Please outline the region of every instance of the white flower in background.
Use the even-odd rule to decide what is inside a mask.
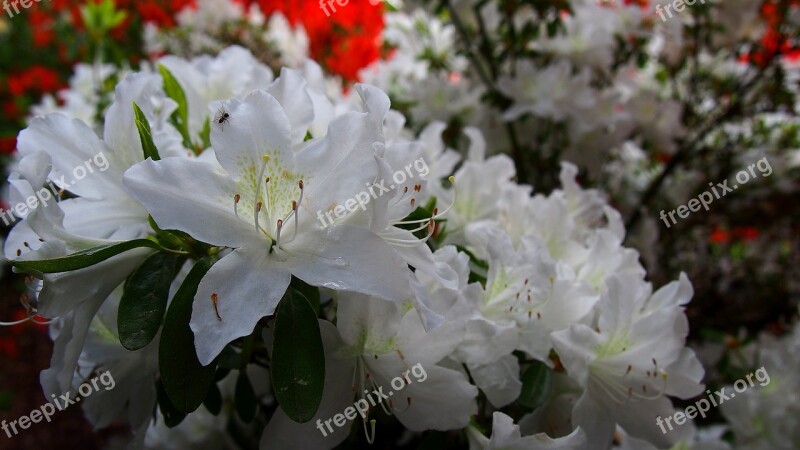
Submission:
[[[468,435],[470,443],[470,450],[575,450],[586,448],[587,440],[583,432],[578,428],[568,436],[557,439],[552,439],[545,434],[540,434],[522,437],[519,425],[515,425],[512,418],[500,412],[495,412],[493,416],[492,432],[490,438],[487,438],[473,426],[468,427]]]
[[[442,191],[442,201],[453,199],[454,203],[452,208],[448,215],[448,243],[466,243],[463,239],[463,233],[468,224],[475,221],[495,219],[499,214],[499,206],[497,200],[502,196],[505,190],[514,188],[525,189],[527,187],[517,187],[512,178],[517,174],[512,161],[507,155],[495,155],[485,160],[485,142],[480,132],[476,130],[467,133],[472,143],[469,156],[454,175],[456,190]]]
[[[517,63],[515,77],[503,77],[498,82],[498,87],[505,95],[514,100],[514,105],[504,113],[504,119],[510,121],[514,120],[527,113],[556,120],[561,120],[580,109],[587,109],[593,106],[595,99],[595,94],[589,84],[590,78],[589,72],[584,70],[573,76],[572,65],[566,60],[561,60],[542,69],[535,68],[529,60],[522,60]]]
[[[144,441],[144,448],[148,450],[202,450],[210,448],[222,448],[226,449],[237,448],[234,440],[227,431],[227,423],[230,419],[225,412],[215,417],[204,408],[200,408],[195,412],[187,416],[178,426],[170,428],[165,424],[163,416],[158,410],[156,422],[147,431]]]
[[[414,103],[411,109],[411,116],[418,123],[427,123],[433,121],[442,121],[457,117],[461,118],[466,123],[473,123],[479,114],[480,108],[480,99],[484,92],[484,88],[466,82],[457,75],[436,74],[427,76],[416,85],[414,90],[410,91],[405,99]]]
[[[456,150],[447,147],[442,139],[442,134],[446,128],[446,124],[435,120],[425,127],[419,134],[419,141],[422,146],[422,150],[424,159],[426,161],[430,171],[428,178],[431,182],[429,185],[429,191],[438,198],[442,197],[441,192],[441,188],[445,180],[453,173],[455,168],[462,158]],[[464,133],[477,132],[477,130],[467,128]]]
[[[74,72],[69,81],[69,87],[58,92],[55,97],[51,94],[44,95],[39,104],[31,108],[32,117],[45,115],[54,112],[60,112],[68,116],[82,120],[94,129],[102,128],[98,122],[98,115],[105,112],[97,110],[100,103],[104,85],[113,75],[122,80],[128,72],[107,64],[92,65],[80,63],[73,68]],[[56,97],[64,104],[62,105],[57,104]]]
[[[688,329],[688,323],[682,308],[692,296],[692,289],[684,275],[680,281],[668,285],[651,295],[651,286],[634,276],[615,276],[607,281],[608,289],[597,306],[598,318],[594,328],[585,324],[574,324],[568,329],[553,333],[554,346],[569,376],[578,382],[585,390],[572,412],[573,425],[580,427],[597,442],[610,442],[616,425],[620,425],[631,435],[648,441],[659,446],[670,446],[676,438],[672,433],[665,435],[654,425],[657,417],[670,415],[673,410],[668,395],[688,399],[702,392],[704,386],[700,384],[704,371],[692,351],[684,347]]]
[[[368,438],[375,435],[376,428],[369,430],[366,423],[371,411],[378,409],[395,416],[408,430],[419,431],[432,429],[441,431],[464,428],[477,410],[475,399],[478,392],[461,370],[448,368],[438,364],[453,352],[463,336],[463,324],[443,325],[435,330],[426,333],[416,312],[406,307],[377,298],[355,294],[341,293],[337,295],[337,328],[327,322],[320,321],[326,356],[326,376],[322,404],[314,417],[304,425],[293,422],[280,409],[274,414],[264,433],[261,449],[271,448],[276,444],[285,449],[331,449],[348,437],[353,422],[341,427],[326,428],[324,422],[354,403],[362,405],[367,412],[354,418],[355,426],[363,426]],[[404,380],[402,389],[392,383],[393,379],[410,371],[410,382]],[[380,434],[380,421],[376,431]]]
[[[730,47],[736,45],[739,41],[747,39],[757,41],[764,34],[765,24],[760,18],[761,8],[759,4],[743,0],[730,0],[722,2],[717,2],[712,10],[714,20],[722,26],[725,32],[715,34],[714,45],[720,47]]]
[[[267,39],[273,43],[280,53],[281,59],[284,65],[295,68],[302,66],[308,56],[310,41],[304,29],[300,25],[295,29],[279,11],[270,15],[266,33]]]
[[[18,148],[23,158],[19,165],[21,178],[14,178],[13,185],[20,199],[28,197],[45,185],[46,177],[56,186],[67,190],[77,197],[58,201],[54,199],[33,209],[24,220],[15,226],[5,244],[5,255],[10,259],[44,259],[58,257],[99,246],[147,236],[150,229],[146,210],[122,188],[122,173],[134,163],[143,159],[141,143],[134,121],[132,102],[139,104],[147,117],[152,117],[153,139],[164,149],[163,156],[168,157],[177,132],[166,123],[166,118],[174,108],[174,102],[166,98],[161,90],[161,77],[150,74],[131,74],[117,87],[115,100],[106,114],[105,133],[101,140],[85,122],[56,113],[33,119],[29,127],[20,134]],[[37,311],[41,316],[59,320],[56,329],[60,330],[49,369],[42,372],[41,379],[45,394],[62,394],[72,383],[77,362],[92,319],[108,297],[151,251],[139,249],[115,256],[99,264],[72,272],[45,274],[42,288],[37,297]],[[75,179],[77,167],[86,168],[83,179]],[[172,154],[183,155],[182,149]],[[90,163],[94,170],[88,173]]]
[[[589,66],[603,71],[610,66],[613,59],[614,44],[614,35],[618,26],[618,13],[612,9],[599,6],[593,1],[581,1],[574,5],[574,14],[564,17],[565,33],[559,34],[552,38],[544,37],[535,45],[542,50],[553,53],[559,56],[569,58],[576,66]],[[542,30],[543,36],[546,31]]]
[[[201,56],[190,61],[174,56],[165,56],[159,60],[178,80],[186,96],[189,112],[189,129],[191,137],[196,138],[202,131],[207,121],[214,121],[218,111],[211,111],[208,106],[213,101],[242,96],[256,89],[265,89],[273,79],[272,71],[266,66],[257,61],[250,51],[238,46],[233,46],[225,49],[215,57]],[[215,125],[224,127],[224,123]]]
[[[218,52],[229,46],[227,42],[221,41],[219,36],[225,28],[244,19],[245,13],[244,7],[240,3],[223,0],[199,0],[196,4],[188,5],[176,14],[177,27],[182,31],[182,37],[158,28],[155,24],[149,22],[144,24],[144,50],[150,54],[159,54],[167,52],[183,55],[187,52],[191,55],[196,55],[210,50]]]
[[[713,426],[702,429],[697,429],[691,421],[681,426],[683,437],[676,443],[667,450],[733,450],[729,443],[723,440],[723,434],[728,430],[723,426]],[[618,450],[658,450],[659,448],[644,440],[635,438],[628,435],[622,428],[617,429],[619,443]]]
[[[509,237],[499,229],[483,227],[471,229],[470,239],[474,247],[483,247],[489,255],[489,264],[485,292],[479,308],[481,317],[500,327],[510,327],[519,333],[514,349],[522,350],[538,360],[546,361],[551,348],[549,337],[551,332],[564,329],[579,321],[591,311],[598,299],[588,284],[584,284],[572,279],[565,279],[539,242],[532,238],[524,238],[516,250]]]
[[[384,40],[394,47],[391,57],[386,60],[379,60],[361,70],[359,75],[363,81],[380,87],[392,97],[404,100],[421,102],[414,115],[415,119],[424,122],[432,119],[449,120],[450,116],[442,116],[448,111],[452,114],[463,114],[468,107],[476,107],[483,88],[474,83],[461,80],[462,74],[467,67],[467,60],[456,51],[455,40],[455,28],[449,24],[444,24],[438,17],[417,8],[412,14],[398,13],[388,13],[385,17],[386,24],[383,33]],[[425,106],[433,106],[433,111],[426,111]],[[436,79],[430,80],[433,75]]]
[[[451,71],[464,71],[467,67],[467,62],[465,58],[457,54],[455,45],[456,31],[454,26],[444,23],[438,18],[420,9],[416,9],[411,14],[399,13],[390,13],[386,15],[386,24],[383,36],[385,40],[397,47],[400,53],[415,55],[417,59],[432,60]],[[430,60],[428,64],[430,69]]]
[[[244,9],[242,5],[236,2],[213,0],[199,0],[196,5],[182,9],[177,15],[177,21],[179,26],[185,26],[195,28],[206,32],[212,34],[219,32],[227,23],[238,20],[244,16]]]
[[[741,393],[736,390],[736,397],[719,405],[721,412],[734,434],[734,448],[762,450],[771,449],[794,449],[800,441],[800,413],[798,409],[800,381],[800,325],[796,324],[791,333],[778,339],[768,335],[762,336],[752,350],[754,355],[753,367],[763,367],[767,377],[762,374],[754,386]],[[727,392],[733,391],[733,387],[726,386]]]
[[[57,113],[35,118],[27,129],[20,133],[18,147],[20,155],[24,158],[41,152],[47,154],[52,161],[52,171],[44,171],[57,188],[64,189],[79,197],[60,202],[59,206],[64,212],[64,226],[67,231],[98,239],[125,240],[144,236],[150,228],[147,222],[147,213],[139,203],[126,193],[122,186],[122,174],[133,164],[143,159],[142,145],[134,121],[133,101],[138,104],[147,117],[152,117],[153,139],[164,157],[184,155],[183,150],[173,144],[179,140],[177,131],[165,121],[176,105],[163,94],[160,76],[149,74],[131,74],[117,87],[115,100],[107,112],[103,138],[99,138],[86,123]],[[80,180],[74,175],[80,166],[85,176]],[[10,238],[11,245],[19,244]],[[94,166],[90,174],[87,166]]]
[[[131,352],[125,349],[120,343],[117,325],[117,313],[122,294],[121,285],[112,293],[95,314],[82,311],[74,316],[75,322],[69,320],[56,322],[51,331],[54,336],[55,348],[54,355],[58,353],[58,349],[67,341],[67,350],[79,351],[80,357],[74,379],[72,392],[76,392],[80,383],[105,372],[109,372],[115,382],[113,388],[99,390],[80,402],[88,421],[97,429],[107,427],[117,420],[122,420],[130,425],[134,433],[136,441],[141,441],[152,419],[157,397],[155,383],[158,372],[158,338],[140,350]],[[75,339],[74,333],[83,331],[77,327],[89,318],[90,323],[85,343]],[[173,284],[173,292],[178,288],[179,282]],[[180,276],[178,282],[184,279]]]
[[[473,230],[470,240],[477,243],[470,248],[482,248],[489,254],[486,286],[475,294],[472,289],[465,290],[465,302],[467,306],[467,333],[456,357],[466,363],[473,377],[495,407],[502,407],[516,400],[520,395],[519,364],[511,352],[519,349],[539,361],[547,361],[551,348],[550,333],[566,328],[590,313],[598,298],[587,285],[560,278],[554,263],[550,262],[545,250],[532,239],[525,239],[515,251],[509,238],[501,230],[485,227]]]
[[[624,107],[634,119],[643,137],[654,145],[657,151],[667,153],[673,153],[677,148],[675,140],[685,135],[685,128],[681,125],[682,107],[677,101],[658,99],[654,93],[643,91],[628,102]]]

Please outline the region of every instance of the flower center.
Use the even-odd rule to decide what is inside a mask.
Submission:
[[[280,249],[280,244],[285,244],[293,241],[297,235],[298,227],[298,215],[304,192],[304,181],[302,175],[291,172],[282,168],[279,163],[268,155],[263,155],[261,167],[249,166],[239,181],[239,192],[234,195],[234,212],[237,216],[253,222],[256,233],[262,234]],[[293,220],[293,232],[288,239],[281,240],[282,229]]]

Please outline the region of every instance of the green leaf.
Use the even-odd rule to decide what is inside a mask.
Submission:
[[[279,403],[289,418],[299,423],[305,423],[312,419],[321,404],[325,374],[325,362],[319,323],[313,308],[304,297],[295,293],[293,289],[289,289],[277,307],[274,328],[274,338],[272,358],[272,380],[274,391]]]
[[[320,295],[319,288],[314,286],[309,285],[300,279],[293,276],[292,277],[290,286],[294,289],[307,300],[314,310],[316,315],[319,316],[320,310]]]
[[[211,147],[210,135],[211,131],[211,123],[208,116],[204,122],[203,127],[200,133],[200,137],[202,142],[202,149],[197,149],[196,152],[198,153],[207,148]]]
[[[11,407],[13,395],[7,391],[0,391],[0,411],[8,411]]]
[[[160,156],[156,147],[153,141],[151,129],[148,121],[144,113],[134,101],[133,106],[135,117],[135,122],[139,135],[143,150],[144,158],[147,159],[148,157],[154,160],[160,160]]]
[[[216,360],[206,367],[202,366],[197,358],[193,333],[189,325],[192,313],[192,307],[199,283],[214,263],[213,258],[207,257],[197,262],[187,276],[173,298],[165,318],[159,345],[159,364],[162,381],[172,404],[180,411],[187,414],[196,410],[204,401],[214,380],[216,369]]]
[[[229,346],[226,346],[222,351],[218,357],[219,367],[223,369],[231,370],[240,368],[242,364],[242,360],[240,354],[238,353]]]
[[[166,94],[178,104],[178,108],[173,114],[172,119],[174,124],[183,137],[184,145],[188,148],[192,148],[192,145],[189,133],[188,112],[188,103],[183,89],[177,80],[169,70],[164,66],[159,63],[158,68],[163,80],[164,89]]]
[[[221,413],[222,409],[222,399],[221,392],[216,382],[213,382],[210,386],[203,403],[205,407],[212,415],[217,416]]]
[[[523,373],[522,380],[523,384],[518,402],[522,405],[531,409],[535,409],[542,405],[547,398],[550,390],[551,380],[551,369],[541,362],[536,361]]]
[[[185,419],[186,415],[177,410],[174,405],[170,402],[169,398],[160,379],[156,383],[158,405],[161,413],[164,418],[165,424],[168,428],[173,428],[177,426]]]
[[[106,260],[121,253],[137,248],[147,247],[157,249],[161,247],[155,242],[145,239],[139,239],[120,243],[111,244],[95,247],[69,255],[57,258],[41,260],[16,260],[7,262],[11,265],[21,271],[29,271],[41,273],[54,273],[72,271],[88,267]]]
[[[178,260],[177,255],[159,252],[148,257],[131,275],[126,282],[118,311],[118,327],[121,344],[127,349],[133,351],[143,348],[151,342],[158,332],[165,314],[168,298],[170,285],[174,277]]]
[[[241,370],[235,388],[235,404],[237,413],[242,420],[246,423],[252,422],[255,417],[257,406],[256,398],[254,390],[245,370]]]

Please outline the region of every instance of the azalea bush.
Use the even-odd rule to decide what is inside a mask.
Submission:
[[[668,449],[795,448],[798,341],[794,205],[789,199],[797,191],[799,3],[788,0],[696,3],[661,20],[667,1],[497,1],[385,2],[350,0],[327,12],[316,2],[200,0],[162,7],[108,1],[79,6],[88,46],[83,62],[62,61],[72,75],[63,91],[54,81],[28,110],[9,172],[4,257],[27,286],[16,316],[2,325],[48,324],[54,345],[50,366],[39,376],[45,399],[57,397],[108,371],[116,383],[81,402],[86,418],[96,429],[123,424],[134,448],[277,448]],[[751,164],[752,181],[683,221],[663,224],[660,211],[672,211],[714,186],[725,185]],[[687,423],[676,419],[700,400],[726,388],[739,394]],[[744,310],[734,320],[714,319],[729,312],[717,299],[770,301]],[[120,47],[113,35],[122,28],[136,37]],[[739,390],[748,373],[762,383]]]

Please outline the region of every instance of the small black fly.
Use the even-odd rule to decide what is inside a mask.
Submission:
[[[217,113],[214,119],[215,122],[220,125],[222,131],[223,129],[224,131],[224,124],[230,120],[230,115],[224,108],[220,108],[220,109]]]

